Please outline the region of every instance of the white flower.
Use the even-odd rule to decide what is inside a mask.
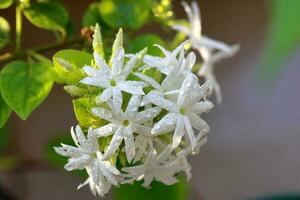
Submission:
[[[149,55],[145,55],[143,61],[146,65],[142,68],[141,69],[149,68],[154,67],[158,70],[164,74],[168,75],[172,70],[172,69],[178,65],[180,65],[182,58],[183,60],[184,54],[184,45],[189,41],[185,41],[179,45],[175,50],[171,51],[166,50],[165,48],[157,44],[153,45],[160,49],[164,55],[164,57],[154,56]]]
[[[212,50],[208,48],[204,47],[199,48],[199,52],[200,51],[204,61],[203,64],[200,69],[197,73],[200,76],[205,78],[205,80],[210,81],[212,84],[213,89],[216,94],[217,99],[218,103],[221,103],[222,99],[222,97],[219,83],[218,83],[214,74],[214,66],[219,62],[224,59],[229,58],[235,55],[239,49],[239,45],[233,45],[228,52],[223,51],[219,51],[215,52]]]
[[[203,35],[202,36],[201,18],[199,9],[197,4],[195,1],[191,3],[191,7],[185,2],[181,2],[187,14],[189,22],[189,26],[188,27],[181,25],[177,24],[173,25],[173,29],[177,30],[183,33],[188,36],[191,41],[192,47],[198,50],[204,62],[202,66],[197,74],[203,77],[207,80],[211,82],[215,93],[216,93],[218,103],[222,102],[221,101],[221,94],[220,87],[217,81],[213,72],[214,65],[219,61],[223,59],[231,57],[236,54],[239,49],[239,45],[230,46],[222,42],[214,40]]]
[[[128,162],[131,162],[135,155],[134,133],[143,134],[145,135],[150,133],[151,129],[144,124],[153,118],[160,113],[161,109],[157,107],[150,108],[140,112],[138,112],[139,105],[140,107],[141,96],[137,95],[133,95],[130,100],[125,111],[116,112],[116,108],[111,104],[109,104],[110,110],[101,107],[93,108],[92,111],[97,116],[110,122],[108,125],[99,128],[95,130],[96,134],[101,137],[113,135],[112,139],[110,143],[105,152],[105,157],[109,157],[116,152],[120,145],[123,140],[125,141],[125,145],[126,155]],[[121,104],[124,101],[120,98]]]
[[[208,132],[209,128],[206,122],[197,116],[210,110],[214,105],[209,101],[205,100],[206,96],[211,89],[211,85],[209,83],[205,83],[200,87],[198,80],[196,76],[191,73],[184,81],[180,89],[178,97],[177,102],[175,103],[164,98],[154,93],[148,94],[150,102],[169,111],[160,121],[155,124],[151,131],[153,135],[154,134],[162,134],[170,132],[175,130],[173,137],[173,142],[172,147],[175,148],[180,144],[181,140],[186,132],[193,148],[195,147],[196,143],[195,137],[193,129],[194,128],[204,133]]]
[[[179,169],[177,165],[169,165],[167,161],[170,156],[172,149],[169,145],[164,149],[165,150],[158,155],[157,156],[157,151],[153,150],[149,153],[144,163],[140,165],[136,166],[122,168],[122,171],[129,173],[124,176],[130,179],[126,181],[126,183],[130,183],[136,180],[140,180],[144,179],[144,181],[143,186],[146,187],[150,187],[149,186],[154,179],[155,179],[167,185],[171,185],[177,182],[177,180],[175,177],[176,173],[180,171],[182,167]]]
[[[219,41],[214,40],[203,35],[202,34],[202,29],[200,12],[198,7],[197,2],[193,1],[191,4],[191,8],[184,0],[182,4],[184,8],[187,15],[189,21],[189,25],[187,26],[182,25],[178,24],[173,25],[172,28],[176,30],[181,32],[187,36],[188,36],[191,41],[192,46],[197,49],[199,47],[206,47],[216,49],[227,52],[231,50],[230,49],[229,46]]]
[[[139,95],[144,95],[143,88],[146,85],[142,82],[138,81],[126,80],[128,76],[136,66],[138,62],[142,58],[146,51],[147,50],[143,50],[131,57],[129,61],[124,65],[124,59],[125,53],[122,44],[123,37],[122,28],[118,33],[115,41],[112,55],[110,63],[111,68],[102,57],[98,53],[94,53],[94,58],[97,68],[89,66],[85,66],[81,69],[89,76],[79,81],[84,84],[100,87],[104,89],[102,93],[99,96],[100,101],[105,102],[112,98],[116,108],[119,112],[121,110],[121,106],[120,101],[122,98],[122,91],[132,94]]]
[[[117,176],[121,173],[110,162],[105,160],[102,154],[99,150],[97,138],[94,132],[90,127],[86,138],[80,127],[76,125],[75,131],[71,128],[71,133],[73,140],[77,147],[69,146],[71,145],[62,144],[61,143],[62,147],[55,147],[55,151],[60,155],[70,157],[67,164],[65,165],[65,169],[69,171],[80,169],[86,169],[89,176],[85,183],[79,186],[78,189],[84,185],[89,184],[91,189],[94,194],[98,194],[102,196],[109,190],[111,184],[118,185]]]

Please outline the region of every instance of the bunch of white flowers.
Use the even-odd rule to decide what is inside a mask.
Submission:
[[[189,41],[185,41],[172,51],[166,50],[163,46],[155,45],[162,51],[163,57],[148,55],[146,48],[135,54],[125,54],[123,46],[123,33],[120,29],[113,44],[111,59],[107,62],[104,55],[102,40],[99,26],[95,25],[93,41],[94,54],[91,65],[82,66],[85,77],[79,81],[79,85],[96,89],[90,91],[99,91],[95,96],[90,95],[92,105],[90,112],[101,120],[101,126],[83,127],[77,126],[71,129],[71,134],[76,147],[64,144],[60,147],[55,147],[56,152],[61,155],[69,157],[68,163],[64,166],[66,170],[87,170],[88,178],[79,188],[88,183],[93,194],[103,196],[109,191],[111,184],[116,186],[126,183],[143,180],[143,186],[148,187],[154,179],[168,185],[173,184],[177,181],[176,177],[180,171],[185,172],[188,180],[191,176],[191,167],[187,160],[187,156],[198,153],[200,148],[207,140],[206,135],[209,130],[209,126],[200,116],[213,108],[213,103],[206,99],[214,87],[209,81],[200,85],[198,78],[191,71],[196,61],[196,55],[192,52],[186,54],[185,47],[187,43],[196,43],[197,47],[211,50],[211,45],[217,42],[202,42],[201,38],[195,38],[191,33]],[[184,4],[191,20],[196,20],[192,15],[188,6]],[[175,26],[189,34],[186,28]],[[199,11],[194,7],[195,13]]]

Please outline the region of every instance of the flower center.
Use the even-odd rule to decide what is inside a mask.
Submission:
[[[186,115],[186,109],[184,108],[180,108],[180,114],[182,115]]]
[[[123,123],[124,126],[128,126],[129,125],[129,121],[128,120],[124,120]]]
[[[110,80],[110,84],[112,87],[116,86],[116,81],[114,80]]]

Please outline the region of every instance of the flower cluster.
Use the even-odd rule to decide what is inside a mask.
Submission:
[[[88,184],[93,194],[103,196],[108,192],[111,186],[143,180],[143,186],[149,187],[152,181],[156,180],[168,185],[174,184],[177,180],[176,176],[181,172],[186,173],[187,179],[191,177],[191,167],[187,160],[188,156],[199,152],[200,147],[207,141],[206,135],[209,131],[209,125],[200,117],[205,113],[209,112],[213,107],[213,103],[207,99],[215,85],[208,81],[201,85],[196,75],[191,72],[196,60],[196,55],[192,52],[187,53],[185,49],[186,44],[190,43],[201,51],[207,51],[209,57],[204,66],[209,69],[217,59],[232,52],[232,48],[220,43],[211,40],[201,35],[201,30],[198,9],[193,2],[193,13],[188,5],[183,3],[192,24],[191,30],[181,26],[173,26],[188,35],[191,39],[182,43],[171,52],[160,45],[155,45],[160,49],[163,57],[148,55],[146,48],[135,54],[126,54],[123,45],[123,33],[120,29],[113,44],[112,54],[108,63],[105,57],[99,25],[95,26],[93,41],[93,58],[91,63],[81,67],[83,77],[74,85],[68,87],[69,92],[84,94],[84,98],[89,100],[88,112],[94,120],[89,126],[83,125],[71,129],[71,134],[76,147],[64,144],[60,147],[55,147],[56,152],[61,155],[69,157],[68,163],[64,166],[66,170],[86,170],[89,178],[82,184],[78,188]],[[215,48],[221,51],[221,56],[217,53],[213,54]],[[67,61],[60,60],[60,64],[68,65]]]

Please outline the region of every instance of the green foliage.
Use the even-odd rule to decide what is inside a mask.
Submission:
[[[86,128],[91,127],[95,128],[104,125],[105,122],[99,118],[93,115],[91,111],[91,108],[95,106],[91,100],[90,98],[81,98],[73,100],[73,106],[75,114],[80,126]]]
[[[179,182],[171,186],[164,185],[164,184],[156,181],[152,182],[151,187],[151,189],[148,189],[141,186],[141,183],[136,183],[132,185],[127,184],[123,185],[122,185],[114,190],[113,197],[114,200],[141,200],[139,199],[148,200],[187,200],[188,198],[188,187],[186,182],[182,177]]]
[[[100,14],[99,4],[97,3],[92,3],[92,5],[91,3],[86,11],[85,11],[82,22],[83,26],[93,26],[101,21],[102,21]]]
[[[297,24],[300,24],[300,14],[299,10],[300,6],[300,0],[281,1],[283,0],[270,0],[269,3],[271,9],[270,12],[270,22],[268,30],[268,35],[263,54],[261,60],[260,65],[261,67],[259,72],[262,78],[267,79],[271,79],[279,73],[282,65],[287,58],[288,54],[299,44],[300,40],[300,26]]]
[[[0,93],[0,128],[2,128],[5,124],[11,114],[11,110],[7,104],[6,104],[1,95]]]
[[[0,9],[4,9],[10,7],[12,5],[13,1],[14,0],[0,0]]]
[[[161,51],[156,47],[152,45],[157,44],[164,46],[165,44],[163,40],[158,36],[151,34],[144,34],[146,35],[141,35],[133,39],[130,43],[128,47],[129,54],[130,53],[135,53],[141,50],[146,47],[148,48],[148,49],[147,53],[158,56],[161,55]]]
[[[123,1],[119,0],[102,0],[99,5],[100,9],[100,13],[102,18],[106,24],[113,28],[120,28],[118,27],[137,29],[143,26],[147,21],[149,19],[150,11],[149,1],[145,0],[127,0]]]
[[[0,17],[0,49],[6,45],[7,44],[9,40],[10,26],[6,19],[5,19],[2,17]]]
[[[53,75],[51,69],[51,62],[35,62],[13,61],[13,62],[6,64],[1,73],[0,86],[3,98],[8,105],[24,120],[28,117],[33,110],[46,98],[52,87],[53,83]]]
[[[68,14],[64,7],[57,3],[47,2],[34,2],[29,4],[29,7],[24,8],[24,13],[26,17],[30,22],[36,26],[44,29],[53,30],[59,31],[65,35],[66,34],[65,27],[67,26],[68,22]]]
[[[54,70],[56,73],[56,81],[60,83],[63,83],[71,85],[76,83],[84,77],[84,75],[81,69],[84,65],[90,65],[93,58],[91,54],[84,52],[76,50],[72,50],[70,49],[68,50],[62,50],[56,53],[53,57]]]

